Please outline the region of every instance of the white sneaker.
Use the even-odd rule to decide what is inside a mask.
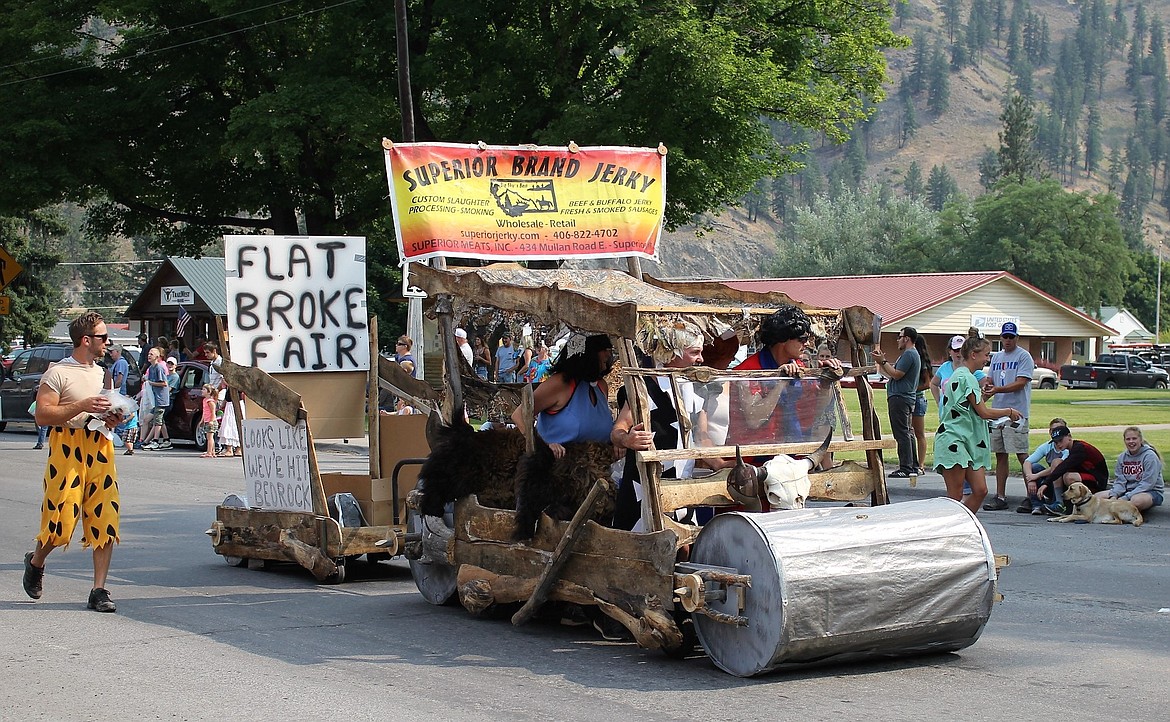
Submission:
[[[157,449],[163,450],[172,448],[172,444],[169,438],[168,440],[164,440],[158,443]]]
[[[159,443],[156,441],[150,441],[143,445],[142,450],[149,451],[157,450],[159,447]]]

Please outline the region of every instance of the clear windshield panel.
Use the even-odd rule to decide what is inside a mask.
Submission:
[[[698,385],[696,390],[704,399],[709,440],[712,445],[740,445],[770,443],[792,443],[823,440],[829,428],[833,427],[840,433],[841,426],[837,387],[835,383],[822,383],[815,379],[773,379],[717,378],[706,384]]]

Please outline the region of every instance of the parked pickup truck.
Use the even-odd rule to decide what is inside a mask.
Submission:
[[[1060,378],[1063,385],[1074,388],[1151,388],[1166,389],[1170,383],[1170,372],[1153,366],[1147,361],[1135,355],[1126,353],[1107,353],[1099,356],[1095,363],[1063,365],[1060,370]]]

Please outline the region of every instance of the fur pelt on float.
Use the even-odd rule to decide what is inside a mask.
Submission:
[[[534,453],[523,456],[516,471],[517,519],[516,540],[525,540],[533,537],[540,514],[544,512],[554,519],[567,521],[572,518],[597,479],[605,481],[605,491],[596,504],[589,518],[606,526],[611,526],[616,499],[616,488],[611,480],[611,466],[614,460],[613,447],[606,442],[578,442],[566,444],[564,457],[556,459],[550,447],[537,434]]]
[[[559,520],[570,520],[598,477],[603,479],[608,487],[590,518],[605,525],[611,525],[616,493],[610,480],[610,467],[613,461],[612,445],[600,442],[567,443],[565,456],[557,460],[549,447],[537,434],[534,454],[524,455],[525,439],[518,429],[492,429],[476,432],[464,419],[460,418],[448,425],[429,423],[427,431],[431,452],[419,473],[423,491],[420,510],[423,515],[443,516],[445,504],[474,493],[483,506],[517,510],[516,539],[531,539],[542,511]]]
[[[461,417],[448,425],[428,424],[427,435],[431,452],[419,473],[424,492],[420,507],[421,514],[442,517],[445,504],[474,493],[483,506],[507,509],[515,509],[516,497],[514,479],[517,465],[525,450],[525,439],[519,430],[510,428],[476,431]]]

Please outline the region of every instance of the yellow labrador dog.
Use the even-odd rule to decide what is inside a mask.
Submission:
[[[1073,511],[1068,515],[1049,518],[1048,521],[1059,522],[1074,522],[1083,520],[1090,523],[1115,524],[1132,523],[1135,527],[1144,524],[1143,516],[1133,503],[1123,499],[1111,499],[1095,496],[1082,482],[1075,482],[1068,487],[1063,494],[1065,502],[1072,505]]]

